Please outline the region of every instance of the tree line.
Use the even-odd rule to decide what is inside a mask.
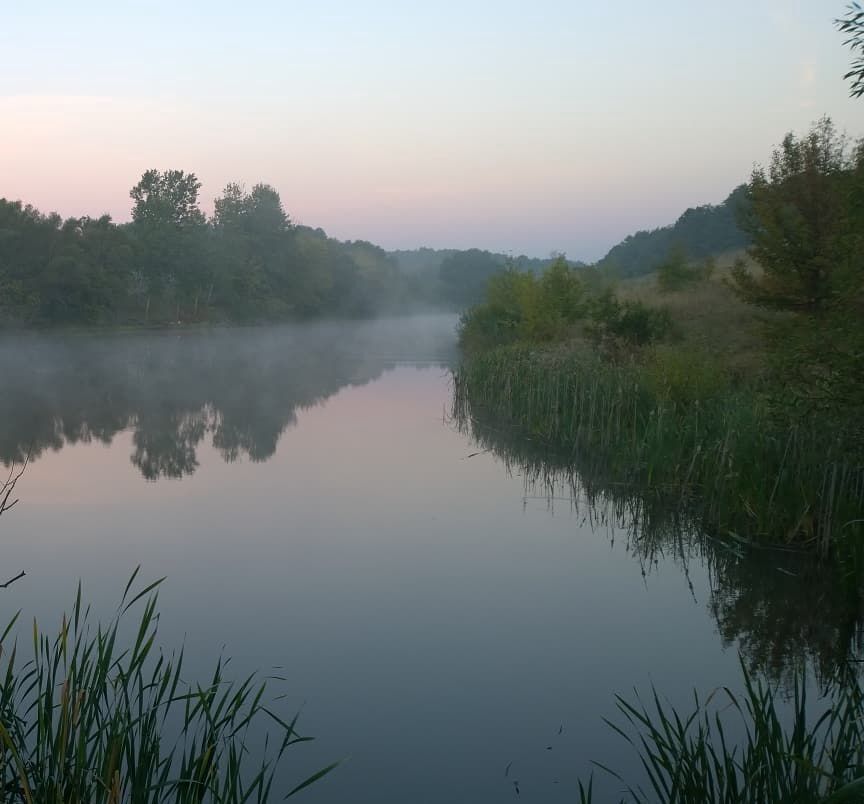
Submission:
[[[687,209],[673,225],[638,232],[625,238],[622,242],[616,245],[597,263],[597,267],[610,274],[620,278],[640,276],[653,272],[672,255],[678,253],[691,260],[700,259],[726,252],[742,249],[750,245],[752,236],[741,225],[742,215],[746,215],[748,202],[747,185],[741,185],[733,190],[723,202],[717,205],[709,204]]]
[[[265,183],[249,189],[230,183],[216,200],[213,217],[206,217],[199,205],[200,182],[193,172],[148,170],[131,190],[132,222],[117,224],[109,216],[62,219],[57,213],[45,214],[23,202],[0,199],[0,322],[17,325],[100,324],[267,320],[325,314],[356,316],[370,315],[398,303],[405,292],[396,261],[382,249],[365,241],[341,242],[328,237],[322,230],[295,225],[285,211],[278,192]]]
[[[364,317],[399,309],[422,307],[461,308],[479,300],[489,277],[511,265],[539,272],[551,261],[520,256],[514,260],[479,249],[437,251],[430,249],[390,253],[368,241],[338,241],[321,230],[295,224],[285,210],[278,191],[262,182],[249,189],[231,182],[215,201],[213,216],[206,217],[199,204],[201,184],[194,172],[147,170],[131,191],[131,222],[117,224],[110,216],[61,218],[57,213],[45,214],[29,204],[0,198],[0,326],[95,325],[273,321],[321,316]]]
[[[387,251],[365,240],[344,242],[328,237],[323,230],[294,224],[286,212],[276,189],[261,182],[249,190],[236,183],[227,184],[208,219],[198,204],[201,184],[193,172],[148,170],[131,190],[132,222],[117,224],[108,216],[63,219],[20,202],[0,199],[0,325],[29,326],[271,321],[327,315],[353,317],[418,306],[464,309],[483,300],[489,281],[513,270],[539,277],[557,258],[509,257],[480,249]],[[673,225],[627,236],[588,272],[586,264],[560,258],[560,262],[584,276],[627,277],[642,275],[684,262],[754,245],[757,261],[771,261],[758,243],[763,234],[764,207],[758,178],[735,189],[721,204],[688,208]],[[815,169],[832,188],[828,174],[853,172],[849,153],[838,164],[838,135],[831,129],[820,134],[828,163]],[[849,210],[840,214],[834,197],[823,211],[824,227],[849,218]],[[832,268],[811,268],[811,280],[824,286]],[[795,171],[794,154],[787,154],[785,167],[773,164],[771,170]],[[768,232],[796,223],[780,217],[769,225]],[[811,246],[818,241],[821,230],[806,235]],[[835,265],[835,254],[820,257]]]

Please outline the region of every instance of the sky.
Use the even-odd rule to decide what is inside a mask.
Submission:
[[[121,222],[130,216],[129,190],[147,168],[192,170],[202,182],[201,205],[207,212],[228,181],[276,186],[292,219],[342,239],[366,239],[390,249],[420,247],[481,248],[536,257],[564,251],[573,259],[595,260],[630,232],[672,223],[687,207],[722,201],[790,130],[802,132],[825,113],[852,136],[864,136],[864,99],[850,99],[843,77],[852,57],[831,21],[845,12],[845,0],[728,0],[695,4],[690,0],[620,3],[592,0],[440,0],[434,3],[350,0],[292,0],[107,2],[87,0],[23,4],[0,1],[0,195],[68,216],[109,214]]]

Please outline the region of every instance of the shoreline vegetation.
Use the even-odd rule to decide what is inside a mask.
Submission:
[[[557,261],[539,277],[514,270],[490,279],[485,300],[462,314],[459,338],[465,357],[455,376],[454,414],[463,420],[472,417],[517,430],[591,466],[592,483],[603,477],[641,494],[674,502],[701,529],[739,542],[799,548],[861,567],[864,500],[864,255],[864,142],[850,143],[824,118],[803,138],[788,135],[773,156],[769,169],[755,169],[739,214],[753,244],[749,250],[694,262],[674,248],[652,276],[615,283]]]
[[[609,775],[621,783],[621,804],[717,804],[731,802],[738,804],[854,804],[864,797],[864,695],[857,677],[849,678],[833,699],[814,708],[807,693],[806,673],[797,675],[788,708],[778,702],[776,694],[767,683],[755,678],[742,662],[743,690],[738,694],[725,687],[716,689],[703,700],[695,690],[691,708],[679,712],[653,688],[645,701],[636,692],[632,699],[615,696],[619,722],[605,722],[636,753],[645,772],[644,784],[634,784],[620,776],[614,769],[595,762],[599,772]],[[579,783],[579,804],[591,804],[594,800],[594,775]]]
[[[80,586],[70,614],[64,614],[55,635],[44,633],[34,619],[32,626],[32,657],[26,659],[27,629],[16,635],[17,613],[2,632],[3,663],[0,678],[0,779],[3,801],[36,804],[55,801],[118,804],[125,801],[230,804],[288,799],[329,774],[339,763],[332,764],[288,785],[281,772],[287,750],[312,739],[296,731],[297,717],[286,718],[279,714],[279,700],[271,694],[272,680],[254,673],[240,680],[231,679],[224,656],[215,663],[211,678],[197,683],[185,679],[184,652],[165,654],[156,642],[159,618],[156,591],[160,581],[135,590],[136,569],[127,585],[116,613],[109,622],[94,625]]]
[[[125,327],[134,328],[250,324],[332,318],[366,318],[382,314],[457,309],[480,299],[485,281],[508,265],[540,273],[552,260],[521,256],[513,258],[478,249],[458,250],[421,249],[389,252],[367,241],[338,241],[321,230],[292,222],[277,191],[263,182],[250,189],[231,183],[215,201],[213,216],[207,217],[199,206],[200,183],[194,172],[147,170],[130,192],[133,205],[130,223],[115,223],[109,215],[63,219],[56,213],[44,214],[29,204],[0,198],[0,329]]]
[[[618,521],[626,520],[639,555],[668,545],[707,539],[733,555],[736,566],[781,548],[834,575],[842,596],[861,601],[864,558],[864,141],[850,142],[824,117],[804,136],[787,135],[766,168],[757,167],[739,200],[739,225],[751,237],[748,250],[696,258],[673,245],[653,273],[621,280],[556,262],[538,277],[514,270],[489,280],[484,300],[462,314],[459,335],[464,361],[455,373],[452,414],[458,426],[519,470],[528,483],[569,487],[575,498],[612,506]],[[718,689],[686,711],[676,711],[653,690],[648,702],[616,697],[621,723],[605,721],[639,755],[641,779],[624,779],[603,764],[596,767],[620,781],[622,802],[848,802],[864,800],[864,757],[861,752],[864,706],[856,660],[838,654],[836,669],[812,664],[817,677],[833,678],[829,699],[815,708],[806,701],[808,660],[795,681],[791,721],[776,689],[751,675],[765,670],[741,646],[744,694]],[[585,804],[595,799],[593,777],[580,782],[579,800]],[[729,714],[739,722],[728,731]]]
[[[538,276],[557,259],[515,256],[475,249],[421,249],[388,251],[368,241],[338,241],[321,230],[293,222],[286,211],[278,191],[262,182],[249,189],[230,182],[215,201],[213,215],[204,215],[199,202],[201,184],[194,172],[147,170],[131,191],[131,222],[117,224],[110,216],[62,218],[58,213],[46,214],[19,200],[0,199],[0,331],[54,328],[70,331],[104,329],[188,328],[268,323],[459,310],[482,301],[487,281],[510,270]],[[746,189],[739,186],[723,203],[687,209],[673,225],[629,235],[593,266],[561,257],[569,267],[596,276],[637,276],[655,269],[673,244],[696,257],[747,245],[750,237],[736,223],[734,212]]]

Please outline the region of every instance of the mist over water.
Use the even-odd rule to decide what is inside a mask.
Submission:
[[[160,596],[160,640],[169,649],[185,644],[190,681],[223,651],[237,676],[257,667],[286,679],[276,686],[290,712],[301,710],[301,732],[318,738],[292,753],[286,766],[286,787],[331,760],[350,757],[333,775],[304,794],[309,802],[493,802],[515,798],[515,781],[524,801],[573,802],[577,775],[586,775],[594,758],[626,771],[635,761],[601,719],[614,716],[614,694],[653,683],[674,702],[687,705],[691,689],[740,684],[737,651],[782,682],[784,672],[820,656],[827,667],[842,654],[857,616],[814,571],[801,595],[802,566],[740,561],[698,542],[641,539],[633,513],[609,495],[585,495],[586,483],[552,462],[540,463],[537,442],[510,436],[477,419],[461,426],[450,419],[455,316],[420,317],[244,329],[7,337],[1,343],[0,458],[7,465],[31,458],[16,490],[21,502],[0,521],[4,567],[28,574],[5,593],[6,606],[51,625],[70,607],[79,577],[98,614],[111,613],[130,574],[140,563],[144,579],[168,576]],[[618,784],[597,780],[610,796]]]
[[[447,366],[455,359],[455,316],[429,315],[361,322],[320,322],[264,328],[240,328],[124,334],[27,335],[0,340],[0,369],[7,382],[0,403],[0,460],[7,465],[76,443],[110,443],[118,433],[129,430],[135,448],[130,458],[145,478],[182,477],[197,470],[197,448],[208,442],[228,463],[241,458],[263,462],[274,455],[281,434],[296,423],[298,412],[321,403],[344,387],[368,383],[399,362]]]

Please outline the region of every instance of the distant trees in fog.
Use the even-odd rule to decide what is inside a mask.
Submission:
[[[193,172],[148,170],[131,190],[132,222],[116,225],[109,216],[62,219],[58,214],[44,214],[23,202],[0,199],[0,322],[19,324],[63,324],[148,323],[267,319],[324,314],[367,315],[396,304],[404,294],[397,263],[383,249],[362,241],[343,243],[327,237],[323,231],[294,225],[285,212],[277,190],[261,183],[248,190],[230,183],[216,201],[214,215],[209,220],[199,208],[200,183]]]
[[[194,172],[147,170],[129,193],[133,202],[131,223],[117,224],[109,216],[62,219],[57,213],[46,214],[20,201],[0,200],[0,325],[143,324],[279,320],[325,315],[366,316],[411,305],[464,309],[482,299],[489,279],[508,269],[538,275],[556,259],[514,257],[478,249],[387,251],[367,241],[342,242],[328,237],[324,231],[294,224],[285,210],[277,190],[262,182],[249,189],[230,182],[215,201],[213,217],[208,218],[199,206],[200,183]],[[691,259],[745,246],[750,237],[737,226],[739,206],[746,203],[746,187],[735,190],[723,204],[688,209],[673,226],[636,234],[617,244],[597,266],[609,275],[630,276],[654,271],[676,246]],[[567,261],[572,268],[585,268],[585,263]]]

